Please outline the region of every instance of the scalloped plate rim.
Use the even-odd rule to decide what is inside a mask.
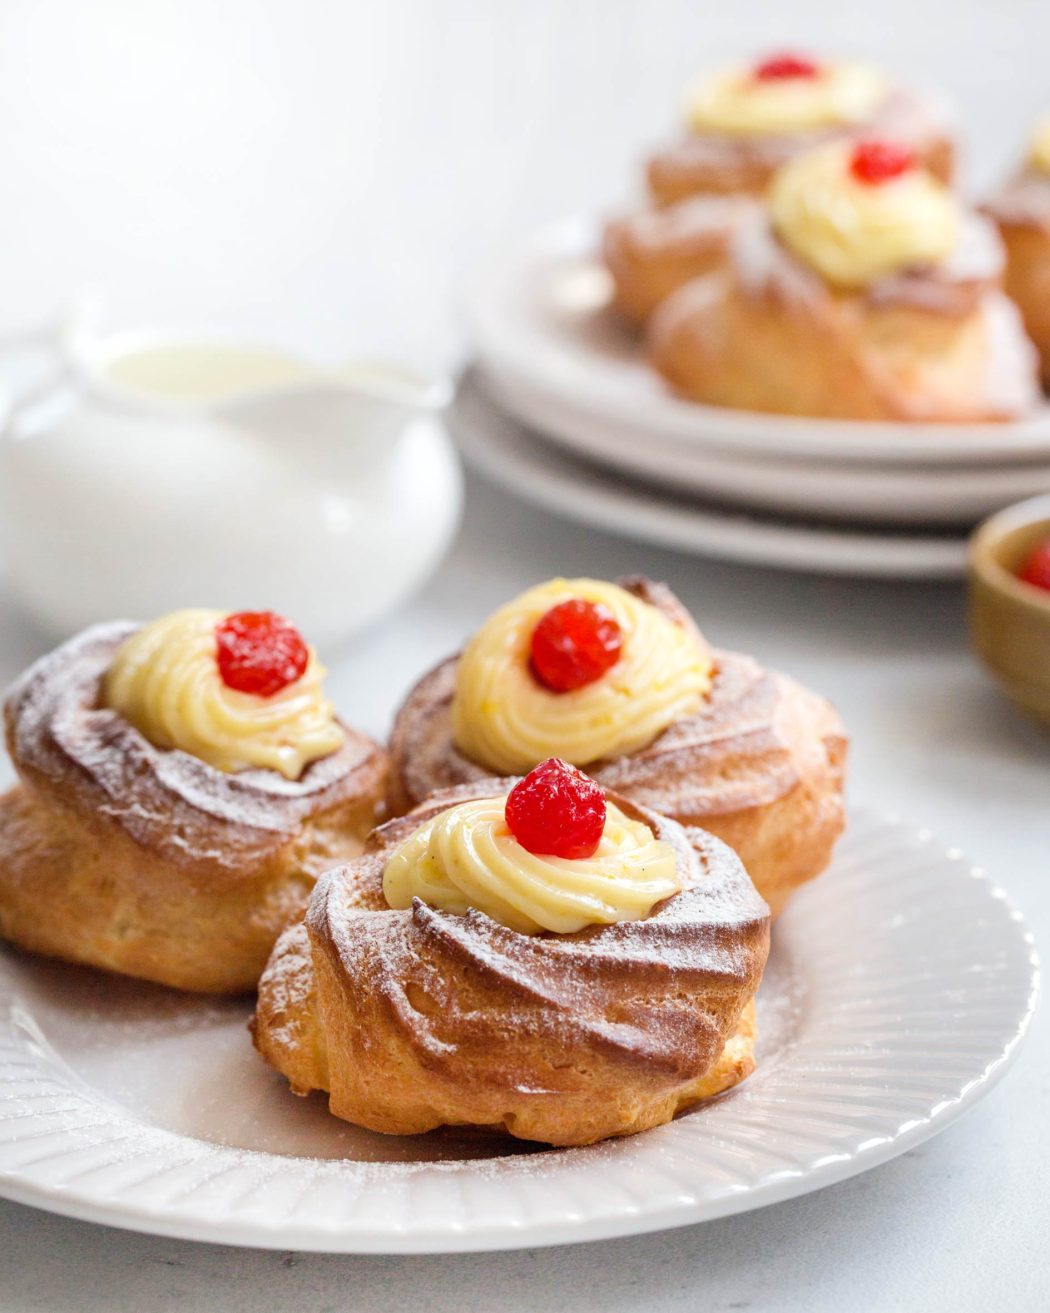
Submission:
[[[553,402],[576,408],[597,422],[607,421],[636,430],[642,440],[653,431],[665,442],[744,455],[853,463],[942,464],[1024,463],[1050,457],[1050,407],[1042,407],[1030,417],[1006,421],[946,422],[807,418],[712,406],[679,398],[654,386],[646,390],[624,385],[625,372],[598,352],[589,353],[578,346],[568,352],[549,327],[533,323],[522,287],[541,285],[555,263],[569,261],[576,272],[599,270],[599,221],[592,215],[578,212],[547,223],[481,262],[467,281],[460,306],[483,364]]]
[[[431,1254],[485,1252],[597,1242],[675,1229],[771,1206],[842,1182],[888,1162],[947,1129],[996,1086],[1015,1061],[1028,1028],[1031,1013],[1008,1051],[965,1094],[931,1117],[896,1136],[807,1172],[795,1173],[705,1204],[684,1203],[647,1214],[622,1211],[581,1223],[580,1232],[566,1233],[557,1221],[519,1228],[461,1231],[418,1230],[405,1234],[358,1229],[344,1237],[256,1219],[244,1224],[198,1222],[141,1205],[136,1208],[101,1204],[58,1186],[50,1190],[34,1186],[21,1188],[17,1177],[0,1177],[0,1198],[74,1219],[142,1233],[207,1243],[283,1251],[360,1254]]]
[[[783,571],[803,571],[847,577],[919,580],[963,577],[966,572],[966,532],[927,534],[903,524],[886,529],[785,517],[740,506],[669,498],[659,487],[630,482],[621,472],[604,469],[540,435],[511,414],[502,410],[471,371],[466,373],[448,415],[449,426],[467,463],[487,480],[521,500],[600,531],[714,559],[756,564]]]
[[[555,1218],[539,1222],[419,1226],[398,1231],[355,1224],[352,1230],[338,1231],[258,1215],[210,1217],[164,1203],[126,1202],[86,1189],[31,1180],[17,1168],[0,1171],[0,1197],[67,1217],[145,1233],[218,1244],[308,1252],[392,1254],[474,1252],[589,1242],[676,1228],[776,1204],[846,1180],[889,1161],[947,1129],[998,1084],[1019,1055],[1039,998],[1039,966],[1032,934],[1010,895],[978,867],[925,828],[902,821],[896,812],[858,810],[852,815],[908,844],[929,846],[931,861],[954,863],[960,878],[978,880],[989,904],[1000,903],[1005,919],[1016,926],[1016,952],[1026,954],[1027,995],[999,1052],[969,1078],[955,1095],[942,1098],[923,1116],[913,1116],[893,1133],[880,1135],[856,1148],[828,1152],[805,1168],[771,1173],[756,1184],[746,1184],[706,1198],[684,1197],[649,1209],[635,1204],[597,1209],[584,1218]],[[629,1155],[632,1149],[645,1153],[647,1139],[659,1131],[610,1143]],[[142,1132],[200,1144],[183,1133],[143,1125]],[[292,1160],[314,1162],[325,1175],[335,1177],[343,1165],[337,1160]],[[470,1170],[469,1162],[448,1163],[451,1178]],[[419,1169],[413,1164],[391,1164],[406,1178]],[[534,1157],[497,1162],[535,1163]]]

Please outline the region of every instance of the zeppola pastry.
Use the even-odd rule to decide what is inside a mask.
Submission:
[[[1033,136],[1027,162],[985,208],[998,225],[1006,250],[1005,290],[1019,307],[1027,330],[1039,351],[1043,384],[1050,385],[1050,121],[1049,117],[1041,122]]]
[[[612,280],[614,307],[623,318],[636,325],[642,325],[662,301],[684,283],[721,267],[726,259],[732,232],[755,209],[755,202],[746,196],[696,196],[663,208],[653,208],[609,221],[604,230],[602,256]]]
[[[983,217],[963,211],[955,197],[902,146],[885,140],[824,146],[789,163],[772,181],[767,215],[756,215],[735,232],[728,269],[685,285],[663,302],[648,324],[652,362],[679,394],[707,404],[803,416],[887,420],[965,421],[1004,420],[1028,414],[1037,398],[1034,354],[1016,310],[1002,291],[1003,250],[993,226]]]
[[[643,1130],[669,1120],[678,1110],[730,1087],[753,1071],[754,998],[768,953],[769,915],[738,859],[720,841],[605,791],[566,763],[550,759],[523,780],[483,779],[437,794],[409,814],[376,830],[363,855],[320,878],[304,923],[281,936],[261,981],[253,1030],[256,1047],[299,1094],[325,1089],[333,1114],[377,1131],[409,1135],[444,1125],[483,1126],[555,1145],[576,1145]]]
[[[279,932],[299,917],[320,871],[360,851],[386,787],[387,754],[372,741],[340,724],[322,690],[323,669],[294,627],[275,614],[191,610],[176,612],[144,627],[122,622],[94,626],[39,661],[12,688],[4,705],[7,746],[21,782],[0,800],[0,935],[30,950],[189,990],[222,993],[253,989]]]
[[[827,141],[852,139],[861,133],[888,133],[909,144],[917,159],[946,182],[952,178],[954,148],[943,108],[931,99],[895,87],[877,68],[845,61],[821,61],[795,54],[776,54],[749,65],[720,70],[703,79],[690,93],[686,106],[687,136],[652,157],[647,170],[653,208],[608,222],[603,239],[603,258],[612,278],[615,308],[631,323],[642,324],[662,300],[683,283],[723,266],[733,232],[755,209],[776,170],[791,159]]]
[[[842,790],[847,737],[832,706],[785,676],[764,669],[748,656],[712,650],[668,588],[639,579],[617,585],[589,579],[557,579],[531,589],[493,614],[460,653],[439,664],[412,689],[397,715],[391,739],[391,811],[404,812],[438,791],[497,774],[521,774],[551,755],[586,768],[599,784],[683,825],[703,827],[734,848],[775,915],[796,887],[824,869],[844,822]]]

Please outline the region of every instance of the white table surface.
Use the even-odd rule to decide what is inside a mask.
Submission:
[[[116,325],[223,322],[333,357],[352,352],[451,360],[459,352],[453,292],[478,253],[563,213],[610,203],[627,192],[645,146],[671,129],[677,92],[699,66],[756,49],[787,45],[859,52],[946,87],[964,107],[972,185],[986,188],[1016,159],[1027,124],[1047,103],[1045,53],[1050,41],[1050,7],[1042,0],[792,0],[572,0],[391,0],[369,4],[330,0],[5,0],[0,9],[0,151],[7,198],[0,208],[0,330],[41,319],[85,284],[103,292]],[[1046,1023],[1039,1017],[1018,1066],[986,1101],[944,1135],[884,1167],[818,1194],[702,1227],[582,1247],[450,1258],[343,1258],[232,1250],[121,1233],[0,1202],[0,1313],[86,1313],[440,1310],[646,1310],[962,1310],[1050,1308],[1047,1102],[1050,1068]],[[464,531],[446,567],[421,598],[332,666],[335,698],[364,726],[380,732],[410,680],[516,589],[553,573],[642,571],[670,580],[717,642],[753,651],[834,697],[853,735],[852,796],[867,805],[897,809],[967,850],[1013,892],[1043,944],[1050,942],[1050,738],[1006,707],[966,653],[961,588],[832,582],[695,561],[575,529],[473,484]],[[13,610],[0,582],[0,680],[48,646]]]
[[[735,1218],[659,1235],[554,1250],[441,1258],[359,1258],[242,1251],[126,1234],[0,1202],[0,1308],[5,1313],[162,1313],[167,1309],[259,1313],[263,1310],[496,1310],[506,1313],[685,1309],[898,1310],[1044,1310],[1047,1306],[1047,1188],[1050,1160],[1046,1113],[1050,1066],[1045,1017],[1038,1017],[1018,1065],[965,1120],[901,1159],[823,1192]],[[1050,795],[1050,737],[1005,706],[967,654],[960,587],[838,582],[714,564],[632,545],[563,523],[472,482],[465,526],[447,565],[416,602],[333,664],[331,689],[339,705],[366,728],[381,733],[398,699],[418,671],[448,651],[490,608],[532,581],[560,572],[608,575],[638,570],[672,583],[714,641],[754,652],[833,697],[852,733],[851,795],[868,806],[896,809],[967,851],[1012,892],[1042,943],[1050,942],[1047,799]],[[47,643],[29,632],[0,591],[0,677],[6,679]]]

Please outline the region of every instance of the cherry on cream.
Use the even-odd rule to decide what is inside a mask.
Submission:
[[[610,610],[604,605],[573,597],[549,609],[537,623],[531,637],[529,658],[532,674],[540,684],[554,692],[569,692],[595,682],[619,661],[623,642],[620,626]]]
[[[219,673],[224,684],[233,690],[263,697],[272,697],[299,679],[306,670],[309,660],[309,650],[297,628],[288,620],[272,611],[233,613],[218,623],[215,630]]]
[[[605,795],[596,783],[576,768],[557,758],[549,758],[536,767],[510,791],[505,806],[506,821],[515,839],[529,852],[571,859],[584,859],[593,856],[601,841],[606,819]]]

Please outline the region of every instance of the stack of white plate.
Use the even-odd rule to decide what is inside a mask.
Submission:
[[[1010,502],[1050,488],[1050,410],[1022,423],[961,425],[810,420],[706,407],[674,398],[645,363],[639,343],[609,311],[609,279],[594,257],[598,238],[594,221],[571,219],[544,231],[534,241],[486,269],[470,290],[468,308],[479,362],[465,377],[452,419],[466,456],[486,474],[531,499],[593,525],[706,554],[791,568],[904,577],[953,576],[965,569],[965,539],[976,521]]]

